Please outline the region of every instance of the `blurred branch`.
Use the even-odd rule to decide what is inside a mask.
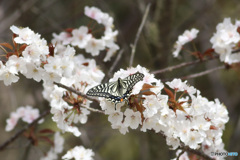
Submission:
[[[114,62],[109,70],[108,75],[108,77],[111,77],[112,75],[112,73],[119,61],[122,56],[122,55],[124,51],[124,49],[121,49],[118,54]]]
[[[129,66],[130,68],[133,64],[133,60],[135,55],[136,46],[143,28],[146,21],[146,19],[148,15],[150,8],[151,4],[149,2],[148,4],[144,14],[142,21],[138,29],[138,31],[135,38],[134,43],[131,47],[132,47],[132,50],[130,60]]]
[[[214,160],[214,159],[202,152],[203,151],[197,150],[191,149],[191,148],[185,145],[183,144],[185,143],[180,142],[180,147],[177,148],[179,149],[190,152],[199,156],[203,157],[204,159],[205,160]],[[159,132],[160,135],[165,139],[166,139],[166,135],[162,132]]]
[[[185,79],[189,79],[199,77],[210,73],[218,70],[225,69],[225,68],[224,64],[223,66],[219,66],[205,71],[197,73],[182,77],[180,77],[180,79],[185,80]]]
[[[36,119],[31,123],[25,126],[20,130],[13,136],[5,142],[4,143],[0,145],[0,151],[4,150],[8,145],[15,141],[18,137],[22,135],[23,133],[24,132],[28,129],[34,125],[39,121],[50,113],[50,110],[47,110],[44,112]]]
[[[179,149],[190,152],[197,155],[202,157],[203,158],[205,159],[203,160],[214,160],[214,158],[212,158],[201,151],[200,150],[196,150],[189,148],[191,147],[185,146],[182,142],[181,147],[177,148]]]
[[[30,0],[26,1],[23,3],[19,3],[23,5],[17,7],[19,8],[13,12],[12,13],[12,14],[8,16],[3,18],[3,20],[1,20],[0,27],[0,33],[3,33],[7,27],[8,28],[13,24],[14,24],[15,21],[20,17],[21,17],[22,13],[23,13],[32,8],[32,6],[39,0]]]
[[[174,66],[172,66],[162,69],[150,72],[153,74],[158,74],[166,72],[169,72],[173,70],[187,66],[193,65],[196,64],[207,61],[212,60],[219,58],[219,56],[214,56],[214,57],[206,59],[201,60],[197,60],[189,62],[185,62]]]

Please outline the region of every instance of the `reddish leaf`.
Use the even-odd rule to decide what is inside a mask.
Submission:
[[[15,34],[14,33],[12,37],[12,41],[13,43],[15,48],[17,48],[17,44],[14,40],[15,37],[16,39],[17,35]]]
[[[19,51],[20,53],[24,51],[27,46],[28,45],[24,44],[19,47]]]
[[[52,145],[54,145],[54,143],[51,139],[46,136],[39,136],[39,139],[41,139],[51,144]]]
[[[156,87],[149,84],[147,84],[145,83],[142,87],[141,92],[140,90],[140,94],[145,95],[157,95],[153,92],[149,90],[152,88],[154,88]]]
[[[214,53],[214,49],[212,48],[210,48],[206,50],[203,54],[203,56],[206,56],[213,57],[213,54],[211,53]]]
[[[164,90],[168,95],[171,99],[174,99],[174,95],[172,91],[165,87],[164,86]]]
[[[90,64],[87,62],[84,63],[82,63],[82,65],[87,66]]]
[[[53,44],[50,43],[49,46],[49,54],[50,56],[54,56],[54,52],[55,46],[54,48]]]
[[[13,46],[8,43],[0,43],[0,45],[7,48],[11,50],[13,50]]]
[[[201,52],[197,51],[196,52],[192,52],[192,56],[193,54],[195,56],[201,60],[203,59],[203,54],[202,56]]]
[[[177,104],[177,109],[181,111],[182,111],[187,114],[187,113],[184,109],[180,104]]]
[[[53,130],[49,129],[43,129],[38,132],[40,133],[51,133],[49,134],[55,133]]]
[[[219,129],[218,128],[212,125],[211,124],[210,129],[215,130]]]
[[[9,58],[10,56],[15,55],[15,52],[8,52],[6,56],[6,58]]]
[[[74,28],[69,28],[65,29],[65,31],[71,34],[73,29]]]
[[[142,89],[144,90],[152,88],[154,88],[156,87],[149,84],[145,83],[144,82]]]

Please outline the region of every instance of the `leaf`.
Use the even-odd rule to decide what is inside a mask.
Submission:
[[[212,125],[211,124],[210,129],[215,130],[219,129],[215,126]]]
[[[14,38],[15,38],[19,35],[13,34],[12,38],[12,42],[13,42],[15,48],[17,48],[17,44],[14,40]]]
[[[27,46],[28,45],[24,44],[20,46],[19,51],[20,53],[24,51]]]
[[[51,133],[49,134],[55,133],[53,130],[49,129],[43,129],[38,132],[40,133]]]
[[[49,45],[49,54],[50,56],[54,56],[54,50],[55,48],[51,42]]]
[[[173,98],[175,97],[172,91],[165,87],[164,86],[164,90],[171,99],[175,99]]]
[[[181,104],[178,103],[177,105],[177,109],[181,111],[182,111],[187,114],[187,113],[181,105]]]
[[[142,88],[140,92],[140,94],[145,95],[157,95],[153,92],[149,90],[152,88],[156,88],[156,87],[149,84],[145,84],[147,83],[143,84]]]
[[[7,43],[0,43],[0,45],[7,48],[11,50],[13,50],[13,46],[11,44]]]
[[[69,28],[65,29],[65,31],[71,34],[73,30],[73,28]]]
[[[210,48],[206,50],[203,54],[203,56],[208,56],[212,58],[213,57],[212,52],[213,54],[214,50],[213,48]]]
[[[84,63],[82,63],[82,65],[87,66],[90,64],[87,62]]]
[[[201,60],[203,60],[203,54],[202,56],[201,52],[198,51],[190,53],[195,56]]]
[[[51,144],[52,145],[54,145],[54,143],[49,137],[45,136],[39,136],[39,139],[41,139]]]

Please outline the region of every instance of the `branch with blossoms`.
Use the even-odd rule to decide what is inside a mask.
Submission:
[[[0,79],[7,86],[18,81],[20,73],[27,78],[32,79],[38,82],[42,81],[43,89],[43,97],[49,102],[52,119],[58,128],[63,132],[69,132],[77,137],[82,135],[77,126],[79,123],[83,125],[88,122],[88,117],[91,112],[97,112],[106,115],[111,125],[112,129],[118,129],[121,134],[126,134],[131,129],[138,129],[143,132],[152,131],[159,133],[164,136],[169,147],[174,150],[178,149],[177,154],[177,159],[184,158],[189,158],[193,154],[208,159],[219,159],[209,154],[212,152],[224,152],[224,145],[222,141],[222,136],[225,125],[229,120],[227,108],[217,98],[213,101],[208,100],[207,98],[202,96],[200,91],[181,79],[186,79],[193,78],[207,74],[217,70],[225,68],[225,66],[217,67],[200,73],[194,74],[163,83],[160,79],[155,78],[154,74],[160,73],[214,59],[218,59],[230,68],[235,68],[240,61],[240,54],[238,50],[240,38],[238,31],[239,22],[233,25],[229,19],[225,19],[224,22],[219,24],[216,32],[210,41],[214,45],[209,49],[202,53],[198,50],[190,53],[198,59],[192,62],[187,62],[161,70],[150,72],[146,68],[139,65],[125,69],[119,69],[108,82],[98,88],[100,91],[97,98],[93,98],[86,95],[87,91],[91,88],[101,83],[105,75],[103,71],[97,66],[96,62],[93,58],[89,59],[85,58],[82,54],[76,52],[76,48],[94,57],[105,51],[106,55],[102,62],[110,61],[115,53],[120,47],[116,43],[115,39],[118,33],[113,27],[113,18],[95,7],[85,7],[84,13],[98,25],[102,31],[101,35],[89,26],[84,26],[74,29],[68,29],[58,34],[54,33],[53,38],[50,44],[38,34],[27,27],[25,28],[11,26],[10,29],[13,33],[13,40],[12,44],[6,43],[1,43],[0,45],[5,54],[4,58],[0,62]],[[6,131],[10,131],[14,129],[19,119],[30,124],[3,145],[4,147],[23,134],[34,142],[35,146],[39,140],[43,140],[51,144],[51,148],[41,159],[51,159],[51,155],[57,156],[63,152],[63,146],[64,140],[60,133],[56,132],[52,141],[48,136],[35,136],[36,129],[30,127],[43,117],[39,115],[39,111],[30,107],[20,107],[17,111],[12,113],[7,121]],[[178,39],[174,48],[173,56],[177,57],[184,48],[183,46],[196,38],[199,31],[195,29],[183,33]],[[67,159],[73,158],[78,159],[80,155],[85,159],[93,159],[94,154],[91,149],[86,149],[82,146],[76,146],[65,154],[62,158]],[[144,76],[138,82],[132,82],[135,78],[125,78],[138,73]],[[130,66],[132,63],[138,38],[136,38],[130,62]],[[116,104],[111,101],[107,100],[104,96],[110,99],[121,99],[120,103]],[[51,134],[55,132],[49,129],[45,129],[38,132]],[[101,109],[91,107],[92,101],[100,105]],[[140,35],[142,24],[137,34]],[[124,103],[123,98],[126,98],[128,103]],[[122,91],[119,86],[124,86]],[[131,91],[127,90],[130,85]],[[32,129],[25,133],[28,128]],[[144,18],[142,25],[146,19]],[[115,60],[117,62],[120,57]]]

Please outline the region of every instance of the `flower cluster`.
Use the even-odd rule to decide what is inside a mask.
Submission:
[[[63,131],[72,132],[76,136],[80,136],[80,131],[73,125],[79,122],[83,124],[87,122],[87,116],[91,113],[87,109],[90,105],[90,101],[74,94],[68,93],[67,90],[57,86],[58,85],[50,85],[45,83],[43,84],[44,88],[43,93],[44,98],[50,102],[51,108],[51,112],[53,116],[52,120],[56,122],[58,127]],[[74,66],[74,72],[67,77],[61,77],[60,83],[65,85],[70,86],[74,85],[75,89],[85,94],[90,85],[91,86],[100,83],[104,76],[104,73],[97,68],[95,60],[86,59],[81,55],[77,56],[73,56],[70,63]],[[55,53],[58,55],[63,53]],[[66,70],[67,68],[70,66],[66,66]]]
[[[196,38],[199,31],[200,30],[198,30],[194,28],[192,29],[189,31],[190,30],[186,30],[183,34],[178,37],[178,39],[175,44],[174,47],[175,51],[174,49],[173,56],[176,57],[177,57],[183,46],[185,44],[191,41]]]
[[[47,43],[44,39],[41,39],[39,34],[36,34],[31,30],[27,27],[28,28],[19,28],[15,26],[11,26],[10,28],[14,34],[18,35],[18,36],[14,38],[15,43],[20,44],[24,44],[19,48],[26,48],[21,52],[21,56],[18,52],[10,56],[5,64],[4,65],[1,61],[0,64],[0,80],[3,80],[5,85],[9,85],[18,81],[19,80],[18,73],[19,72],[28,78],[32,78],[38,82],[42,79],[48,81],[51,79],[49,73],[43,73],[42,70],[44,70],[40,67],[43,61],[44,62],[45,62],[48,54],[49,54]]]
[[[74,158],[76,160],[93,160],[94,152],[90,149],[86,149],[82,146],[75,146],[74,148],[69,150],[62,158],[62,159],[67,160],[73,159]]]
[[[12,55],[11,54],[4,65],[1,61],[0,64],[0,79],[4,80],[5,86],[15,82],[19,79],[18,74],[19,72],[28,78],[33,79],[38,82],[43,80],[44,91],[43,92],[44,98],[50,102],[51,106],[51,113],[54,114],[53,119],[57,123],[59,128],[65,131],[73,132],[77,136],[81,135],[77,128],[72,124],[77,122],[86,123],[87,119],[87,115],[91,112],[82,107],[89,107],[90,103],[87,99],[79,99],[79,97],[74,94],[68,93],[66,96],[66,90],[54,85],[54,82],[62,83],[67,86],[72,86],[74,83],[75,89],[76,89],[84,93],[87,86],[99,84],[104,77],[104,73],[97,68],[95,60],[86,59],[80,54],[76,56],[75,49],[69,46],[65,47],[60,50],[55,49],[51,52],[51,47],[48,47],[47,42],[43,39],[41,39],[39,34],[34,33],[30,28],[20,28],[13,26],[9,29],[11,29],[15,35],[14,42],[23,49]],[[81,104],[81,106],[72,106],[77,103]],[[66,99],[62,99],[64,95]],[[76,113],[79,116],[75,116]]]
[[[225,18],[223,22],[218,24],[216,28],[217,30],[216,32],[210,40],[216,53],[220,55],[220,60],[223,62],[230,64],[240,62],[240,53],[232,53],[233,50],[237,47],[238,43],[240,40],[240,35],[238,32],[238,27],[240,27],[240,22],[238,21],[234,24],[231,23],[231,19],[229,18]]]
[[[14,128],[17,124],[19,119],[23,119],[21,120],[27,123],[31,123],[36,119],[39,117],[39,110],[37,109],[35,109],[30,106],[26,106],[24,107],[22,106],[20,107],[15,111],[17,112],[12,112],[10,115],[9,119],[6,120],[7,124],[5,129],[6,131],[10,131],[14,129]],[[39,121],[40,123],[44,121]]]
[[[118,32],[119,31],[113,31],[112,26],[113,28],[113,18],[108,15],[107,13],[103,13],[102,11],[95,7],[90,7],[86,6],[84,10],[85,15],[95,20],[100,24],[104,26],[104,32],[100,39],[94,37],[93,32],[92,30],[85,26],[81,26],[80,28],[74,29],[69,30],[71,31],[65,32],[61,32],[58,36],[57,34],[53,34],[54,38],[52,41],[53,45],[54,43],[58,49],[62,49],[63,46],[69,45],[83,49],[88,53],[89,53],[93,56],[95,56],[99,55],[100,51],[106,50],[107,52],[105,57],[103,61],[105,62],[110,60],[110,59],[113,55],[119,48],[119,47],[115,42],[115,37],[117,36]]]
[[[46,155],[43,157],[39,159],[42,160],[54,160],[58,159],[58,154],[61,153],[62,153],[63,149],[64,142],[64,138],[61,136],[59,132],[56,132],[54,135],[54,144],[50,149]]]
[[[30,28],[22,28],[14,26],[10,28],[14,34],[14,52],[7,53],[6,57],[6,61],[0,61],[0,80],[3,80],[5,85],[9,85],[18,81],[18,74],[20,73],[29,79],[33,79],[38,82],[43,81],[43,95],[45,99],[49,101],[51,107],[52,119],[63,132],[72,132],[76,137],[82,134],[75,125],[76,123],[86,124],[90,111],[86,108],[89,108],[91,101],[55,85],[57,83],[72,87],[77,91],[85,94],[89,88],[94,86],[100,83],[105,75],[97,66],[95,60],[91,59],[87,59],[81,54],[77,55],[74,46],[84,50],[94,56],[98,56],[102,50],[108,50],[104,61],[108,61],[119,48],[115,42],[115,38],[118,32],[112,30],[113,22],[113,18],[94,7],[85,7],[84,14],[93,19],[98,23],[104,26],[104,32],[100,39],[94,37],[91,29],[85,26],[63,32],[58,35],[54,33],[52,42],[55,46],[48,46],[46,40],[42,39],[39,34],[35,33]],[[137,72],[144,74],[143,80],[135,84],[128,99],[128,104],[125,102],[118,103],[115,110],[115,104],[106,100],[105,98],[100,98],[100,105],[105,114],[108,115],[108,119],[113,129],[118,129],[122,134],[126,134],[131,129],[135,129],[140,128],[141,131],[153,130],[157,133],[165,134],[168,145],[175,149],[179,147],[182,143],[193,149],[202,149],[207,155],[211,152],[219,152],[224,151],[224,145],[222,142],[222,136],[225,125],[229,120],[227,108],[217,100],[211,101],[201,96],[200,91],[184,82],[179,79],[175,79],[164,84],[159,80],[145,68],[139,65],[126,70],[120,69],[109,82],[117,81],[120,78],[124,78]],[[217,31],[211,39],[215,51],[220,55],[220,59],[225,62],[230,64],[240,61],[240,53],[231,54],[233,50],[240,39],[239,33],[237,31],[239,21],[234,26],[229,19],[225,19],[224,22],[217,26]],[[25,122],[30,123],[34,120],[39,117],[39,111],[29,106],[21,107],[11,114],[7,122],[6,130],[9,131],[13,129],[20,118]],[[77,146],[66,153],[62,158],[67,159],[73,158],[91,160],[94,154],[91,150]],[[185,31],[182,35],[178,37],[173,55],[177,57],[183,45],[195,39],[199,31],[195,29]],[[57,159],[57,154],[62,152],[64,140],[57,132],[55,135],[54,145],[43,159]],[[187,157],[187,153],[181,156]]]
[[[175,79],[170,82],[166,82],[167,88],[158,80],[144,68],[138,65],[136,68],[131,68],[127,70],[121,70],[115,73],[112,81],[117,80],[119,77],[124,78],[129,75],[138,72],[143,73],[145,76],[143,80],[135,85],[129,99],[129,107],[123,103],[117,104],[117,110],[114,109],[114,104],[101,98],[100,105],[107,115],[109,115],[108,120],[111,122],[112,128],[119,129],[121,133],[125,134],[129,128],[136,129],[140,126],[140,130],[144,132],[148,130],[153,130],[158,133],[159,132],[163,133],[166,137],[167,143],[169,145],[174,149],[180,146],[181,142],[193,149],[204,148],[209,148],[205,152],[214,151],[224,151],[221,137],[225,124],[229,119],[226,107],[220,103],[218,99],[214,101],[210,101],[200,95],[200,91],[191,86],[187,85],[187,81],[183,82],[179,79]],[[167,94],[168,95],[163,94],[163,88]]]

